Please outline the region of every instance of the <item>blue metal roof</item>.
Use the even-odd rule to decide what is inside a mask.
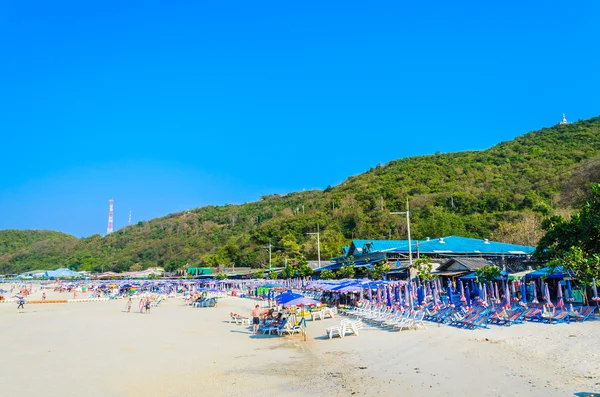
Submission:
[[[348,254],[356,256],[357,255],[363,255],[369,253],[386,251],[390,251],[399,248],[405,248],[408,250],[408,240],[352,240],[351,246],[349,247]],[[413,243],[414,246],[414,240]]]
[[[418,252],[424,254],[446,254],[450,255],[457,254],[486,255],[531,255],[535,251],[535,247],[525,246],[492,241],[479,239],[454,236],[446,236],[446,237],[422,240],[412,240],[410,245],[413,253]],[[345,257],[352,255],[358,257],[374,253],[395,252],[407,253],[409,250],[409,245],[407,240],[352,240],[350,247],[346,250],[343,246]]]

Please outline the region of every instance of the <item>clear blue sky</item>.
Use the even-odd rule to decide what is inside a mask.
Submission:
[[[531,130],[557,123],[563,111],[571,121],[600,114],[599,1],[432,1],[428,2],[302,1],[95,1],[0,1],[0,129],[3,149],[0,158],[0,228],[54,229],[80,236],[105,233],[109,198],[115,199],[115,228],[125,226],[130,208],[135,222],[202,205],[256,201],[260,195],[326,187],[377,164],[412,155],[486,148]]]

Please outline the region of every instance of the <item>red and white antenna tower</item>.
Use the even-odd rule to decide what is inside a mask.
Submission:
[[[109,200],[109,213],[108,220],[107,235],[112,233],[113,231],[113,199]]]

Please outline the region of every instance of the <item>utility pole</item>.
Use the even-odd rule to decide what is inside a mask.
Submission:
[[[407,197],[406,202],[406,211],[398,212],[390,212],[390,214],[395,215],[401,215],[405,214],[406,215],[407,227],[408,240],[409,258],[409,265],[412,266],[412,251],[411,240],[410,221],[409,202]]]
[[[272,249],[271,238],[269,241],[269,245],[263,248],[267,248],[269,251],[269,270],[273,269],[272,268]]]
[[[321,263],[320,246],[320,229],[318,224],[317,227],[317,232],[315,233],[307,233],[307,235],[315,235],[317,236],[318,250],[318,262],[319,268],[321,267]]]

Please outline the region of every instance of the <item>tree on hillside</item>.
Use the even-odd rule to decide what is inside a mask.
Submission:
[[[570,252],[572,247],[578,247],[586,258],[596,254],[600,254],[600,184],[597,184],[592,187],[591,195],[579,213],[575,214],[568,220],[556,215],[546,219],[542,223],[542,228],[545,232],[544,236],[541,238],[536,250],[535,255],[539,260],[549,260],[561,257]]]
[[[555,216],[545,219],[542,224],[545,234],[540,241],[534,255],[541,260],[547,260],[551,268],[562,266],[575,274],[575,278],[584,286],[584,297],[586,296],[585,288],[590,286],[593,279],[600,279],[600,183],[592,187],[590,197],[579,213],[573,215],[568,221],[560,216]]]

